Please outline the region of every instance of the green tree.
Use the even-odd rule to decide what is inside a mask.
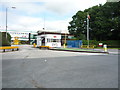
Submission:
[[[69,21],[70,26],[68,26],[68,31],[69,29],[70,34],[72,34],[79,39],[86,39],[86,32],[87,34],[86,23],[87,13],[89,13],[90,17],[89,24],[90,22],[90,29],[89,27],[90,35],[90,39],[95,40],[119,40],[120,36],[119,30],[120,26],[120,11],[119,6],[120,8],[120,2],[108,2],[103,5],[100,4],[84,10],[85,11],[79,11],[71,18],[73,19],[70,23]]]
[[[7,33],[7,40],[6,37],[6,33],[4,32],[0,32],[0,46],[11,46],[11,37],[9,33]]]

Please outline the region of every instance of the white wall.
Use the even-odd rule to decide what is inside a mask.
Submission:
[[[41,35],[37,36],[37,46],[41,46],[41,39],[39,38],[44,37],[45,37],[45,46],[56,47],[61,47],[61,35],[53,34],[44,34],[46,35]],[[54,42],[51,40],[53,40],[56,39],[60,42]],[[48,38],[50,41],[51,42],[48,42]]]

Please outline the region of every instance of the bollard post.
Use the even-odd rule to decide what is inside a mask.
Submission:
[[[36,47],[36,45],[37,44],[33,43],[33,47]]]
[[[5,52],[5,49],[3,49],[3,52]]]
[[[17,48],[17,52],[19,49],[20,48]]]
[[[65,49],[66,47],[65,43],[64,45],[63,45]]]
[[[104,51],[107,52],[107,45],[103,45]]]

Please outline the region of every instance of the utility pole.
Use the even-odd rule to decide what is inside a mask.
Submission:
[[[44,31],[46,29],[45,24],[45,14],[44,17]]]
[[[7,38],[7,14],[8,8],[6,6],[6,40]]]
[[[8,28],[7,23],[8,19],[7,21],[8,17],[8,7],[6,7],[6,40],[7,38],[7,26]],[[10,8],[16,9],[16,7],[12,7]]]

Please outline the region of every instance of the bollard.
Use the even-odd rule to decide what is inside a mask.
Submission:
[[[89,49],[89,45],[87,45],[87,49]]]
[[[36,47],[36,45],[37,44],[33,43],[33,47]]]
[[[63,45],[65,49],[66,47],[65,43],[64,45]]]
[[[3,52],[5,52],[5,49],[3,49]]]
[[[107,52],[107,45],[103,45],[104,51]]]

